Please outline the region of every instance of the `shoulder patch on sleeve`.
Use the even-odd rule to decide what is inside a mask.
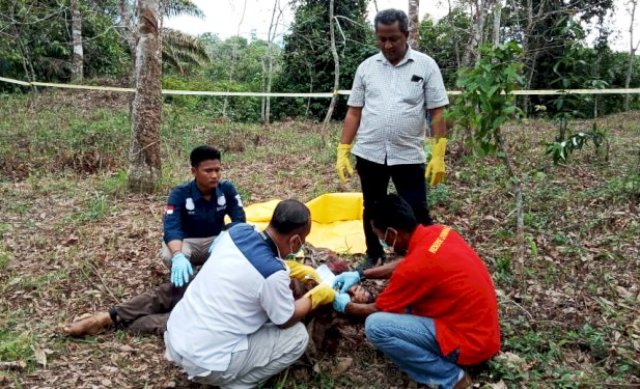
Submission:
[[[278,260],[268,245],[251,225],[244,223],[238,223],[228,230],[230,236],[236,246],[241,251],[244,256],[265,279],[277,272],[286,270],[284,263]]]

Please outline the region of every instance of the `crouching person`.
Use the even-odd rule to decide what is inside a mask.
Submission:
[[[341,285],[341,292],[366,278],[389,278],[389,283],[373,304],[357,304],[345,293],[337,294],[333,305],[336,310],[351,315],[366,317],[365,330],[368,340],[418,383],[448,389],[467,388],[472,383],[463,369],[465,365],[475,365],[487,360],[500,350],[500,335],[497,304],[494,286],[486,266],[472,248],[451,228],[440,225],[419,225],[408,203],[396,195],[389,195],[373,205],[371,212],[372,228],[378,238],[393,247],[395,251],[406,256],[397,262],[358,272],[343,273],[336,278],[336,285]]]
[[[282,258],[300,250],[311,228],[310,212],[305,205],[295,200],[285,200],[278,204],[267,228],[260,233],[248,224],[236,224],[216,240],[211,255],[215,260],[206,262],[170,315],[165,333],[166,357],[184,370],[190,379],[196,382],[226,388],[250,388],[258,385],[292,364],[305,352],[309,336],[300,320],[319,305],[331,303],[334,297],[334,290],[329,285],[320,285],[307,292],[302,299],[295,300],[290,287],[290,276],[301,279],[318,276],[312,268],[301,265],[291,271]]]

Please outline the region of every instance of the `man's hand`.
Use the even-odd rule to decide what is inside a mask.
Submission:
[[[182,252],[178,252],[172,257],[171,276],[171,283],[177,287],[181,287],[189,282],[190,278],[193,274],[193,269],[190,262]]]
[[[322,280],[316,271],[312,267],[301,264],[299,262],[292,260],[286,260],[285,262],[290,270],[290,277],[304,282],[306,279],[310,278],[314,280],[318,283],[322,283]]]
[[[436,186],[444,180],[445,174],[445,161],[444,161],[447,139],[443,137],[441,137],[433,144],[432,149],[432,154],[431,159],[427,166],[425,173],[425,178],[431,177],[430,182],[430,186]]]
[[[354,171],[349,160],[351,148],[351,144],[340,143],[337,148],[337,158],[336,167],[338,176],[341,182],[344,183],[346,182],[346,178],[345,174],[349,176],[353,175]]]
[[[340,293],[346,293],[347,290],[354,285],[360,283],[360,274],[356,271],[352,271],[350,272],[344,272],[337,276],[333,283],[333,288],[340,287]]]
[[[309,297],[311,301],[311,310],[316,309],[318,306],[332,303],[335,297],[335,291],[329,286],[325,284],[320,284],[312,289],[306,293],[304,297]]]
[[[333,302],[333,308],[337,311],[341,313],[345,313],[346,308],[349,303],[351,302],[351,298],[348,293],[338,293],[335,297],[335,298]]]

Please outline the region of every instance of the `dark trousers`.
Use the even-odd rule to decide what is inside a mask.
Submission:
[[[169,283],[164,283],[153,289],[143,293],[122,304],[117,305],[114,309],[117,319],[117,324],[121,324],[130,332],[137,334],[153,334],[162,335],[166,329],[166,325],[171,311],[173,308],[182,297],[186,287],[178,288]]]
[[[365,234],[368,257],[374,259],[383,257],[384,253],[383,249],[371,226],[371,219],[368,211],[375,201],[386,196],[390,179],[392,180],[399,196],[410,204],[419,223],[425,225],[431,224],[431,219],[429,215],[427,200],[427,188],[425,178],[425,164],[410,164],[389,166],[385,164],[378,164],[356,156],[356,169],[360,178],[361,188],[363,194],[364,206],[363,225]]]

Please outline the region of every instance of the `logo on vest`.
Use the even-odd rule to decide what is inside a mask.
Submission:
[[[190,214],[194,214],[195,205],[192,198],[187,198],[185,202],[185,208],[188,212]]]

